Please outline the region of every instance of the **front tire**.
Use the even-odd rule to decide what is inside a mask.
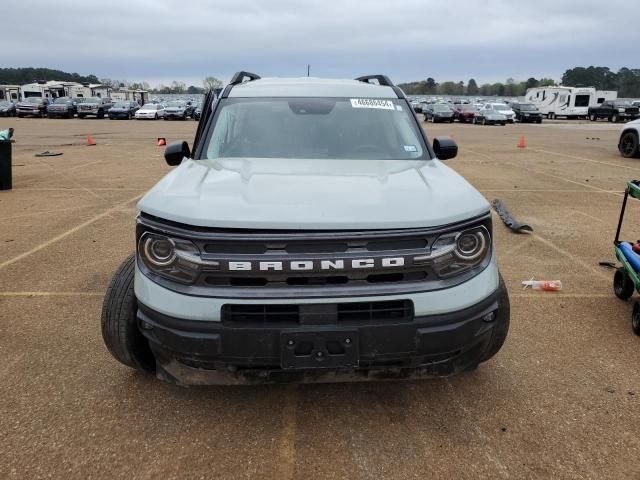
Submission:
[[[635,287],[633,281],[629,276],[624,268],[620,267],[616,271],[614,275],[613,284],[614,293],[620,300],[627,301],[631,297],[634,291]]]
[[[639,142],[638,137],[636,133],[632,131],[627,131],[629,132],[624,133],[620,139],[619,146],[619,151],[621,155],[625,158],[631,158],[639,156],[639,151],[638,146]]]
[[[101,318],[101,327],[103,340],[108,350],[119,362],[134,369],[150,373],[155,372],[155,361],[147,340],[138,329],[136,317],[137,311],[137,302],[134,291],[135,254],[131,254],[116,271],[107,290],[104,300]]]

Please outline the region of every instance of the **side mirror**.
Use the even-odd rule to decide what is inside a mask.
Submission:
[[[164,155],[166,163],[170,166],[175,166],[180,165],[182,161],[185,157],[189,158],[191,154],[189,146],[185,140],[181,142],[175,142],[168,145],[165,149]]]
[[[455,158],[458,152],[458,147],[455,141],[451,137],[445,136],[436,137],[433,142],[433,148],[437,158],[441,160],[445,160]]]

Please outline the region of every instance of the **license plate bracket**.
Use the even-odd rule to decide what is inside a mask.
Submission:
[[[306,332],[292,331],[282,332],[280,336],[281,354],[281,368],[288,370],[303,369],[338,368],[354,368],[358,366],[359,359],[358,332],[353,330],[343,331],[329,331],[319,330],[312,332]]]

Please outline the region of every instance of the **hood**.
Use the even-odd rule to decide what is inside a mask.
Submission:
[[[167,175],[143,197],[137,206],[142,212],[188,225],[227,228],[292,229],[327,230],[340,229],[384,229],[440,226],[464,220],[489,212],[489,205],[485,198],[458,174],[438,160],[420,161],[389,160],[383,161],[353,160],[229,159],[223,160],[186,160]]]

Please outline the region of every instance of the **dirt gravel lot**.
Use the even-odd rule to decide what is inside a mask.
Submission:
[[[453,134],[460,147],[459,157],[449,162],[490,199],[502,198],[518,218],[533,225],[534,234],[514,235],[496,219],[495,233],[499,262],[512,298],[512,327],[503,351],[473,373],[449,379],[393,383],[241,387],[179,388],[139,374],[115,362],[103,346],[99,326],[102,297],[114,269],[134,248],[135,201],[169,170],[156,143],[157,136],[192,140],[196,122],[151,122],[95,120],[0,119],[0,128],[15,127],[14,189],[0,195],[0,479],[176,478],[350,479],[415,478],[640,478],[640,339],[630,332],[631,305],[614,298],[611,286],[612,271],[598,266],[600,260],[615,260],[611,244],[626,180],[640,177],[640,161],[621,159],[616,150],[619,125],[583,122],[485,127],[469,125],[427,125],[429,136]],[[562,280],[565,289],[559,293],[522,291],[519,281],[533,277]],[[633,202],[624,238],[639,239],[640,205]],[[63,151],[61,157],[35,158],[33,154],[46,150]],[[516,148],[520,134],[526,135],[527,148]],[[84,146],[89,131],[98,145]]]

